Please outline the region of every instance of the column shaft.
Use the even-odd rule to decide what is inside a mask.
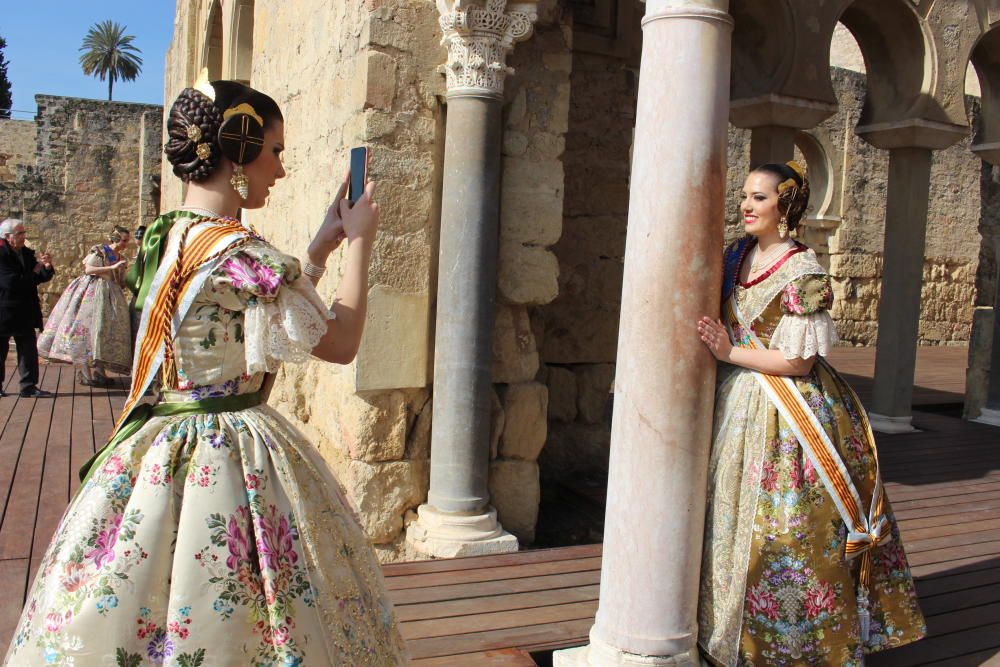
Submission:
[[[930,180],[931,150],[922,148],[896,148],[890,150],[890,156],[877,346],[872,406],[873,424],[881,430],[910,430],[911,405],[920,314],[920,304]]]
[[[600,600],[585,665],[624,664],[622,655],[657,656],[652,664],[687,664],[696,661],[697,620],[696,615],[715,384],[715,362],[698,338],[695,325],[700,316],[719,312],[732,23],[726,2],[649,1],[645,18],[621,310]],[[573,664],[561,657],[555,664]]]
[[[494,318],[497,262],[501,123],[501,101],[494,96],[449,96],[446,134],[440,243],[435,349],[434,394],[429,505],[446,512],[477,513],[486,509],[491,408],[491,349]]]
[[[768,163],[775,163],[782,164],[793,159],[795,146],[794,140],[797,132],[795,128],[779,126],[758,126],[751,129],[751,148],[750,165],[752,169]]]

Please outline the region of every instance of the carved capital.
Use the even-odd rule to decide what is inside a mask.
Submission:
[[[449,94],[460,93],[484,94],[492,96],[502,96],[505,77],[514,70],[506,65],[506,58],[516,42],[530,38],[538,13],[534,3],[508,5],[507,0],[485,0],[485,6],[465,0],[437,0],[443,37],[442,42],[448,49],[448,60],[443,69],[446,75]]]

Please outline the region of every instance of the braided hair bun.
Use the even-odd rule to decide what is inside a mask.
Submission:
[[[753,172],[769,173],[777,177],[778,203],[779,210],[784,217],[789,230],[795,229],[799,224],[808,207],[810,192],[809,182],[805,175],[805,170],[797,162],[791,161],[784,164],[770,163],[754,168]]]
[[[173,168],[173,173],[183,180],[196,182],[205,180],[217,166],[221,152],[217,142],[217,134],[223,119],[222,114],[213,101],[205,94],[193,88],[185,88],[170,109],[167,124],[168,141],[164,149],[166,155]]]

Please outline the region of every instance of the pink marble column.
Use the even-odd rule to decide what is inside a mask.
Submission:
[[[608,496],[599,607],[589,646],[556,653],[555,665],[675,665],[698,664],[696,614],[715,383],[715,362],[696,336],[695,324],[700,315],[718,313],[724,209],[732,21],[726,0],[647,0],[638,102],[616,377]]]

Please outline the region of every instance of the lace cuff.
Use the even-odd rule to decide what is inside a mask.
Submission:
[[[786,359],[798,358],[807,359],[816,355],[826,356],[831,348],[838,340],[834,323],[828,311],[823,310],[807,315],[785,314],[780,320],[771,337],[769,347],[773,350],[780,350]]]
[[[300,363],[308,359],[312,350],[327,331],[327,321],[334,318],[334,313],[327,308],[308,279],[300,275],[294,282],[279,289],[275,299],[256,299],[248,303],[245,313],[245,342],[247,373],[276,372],[281,362]]]

